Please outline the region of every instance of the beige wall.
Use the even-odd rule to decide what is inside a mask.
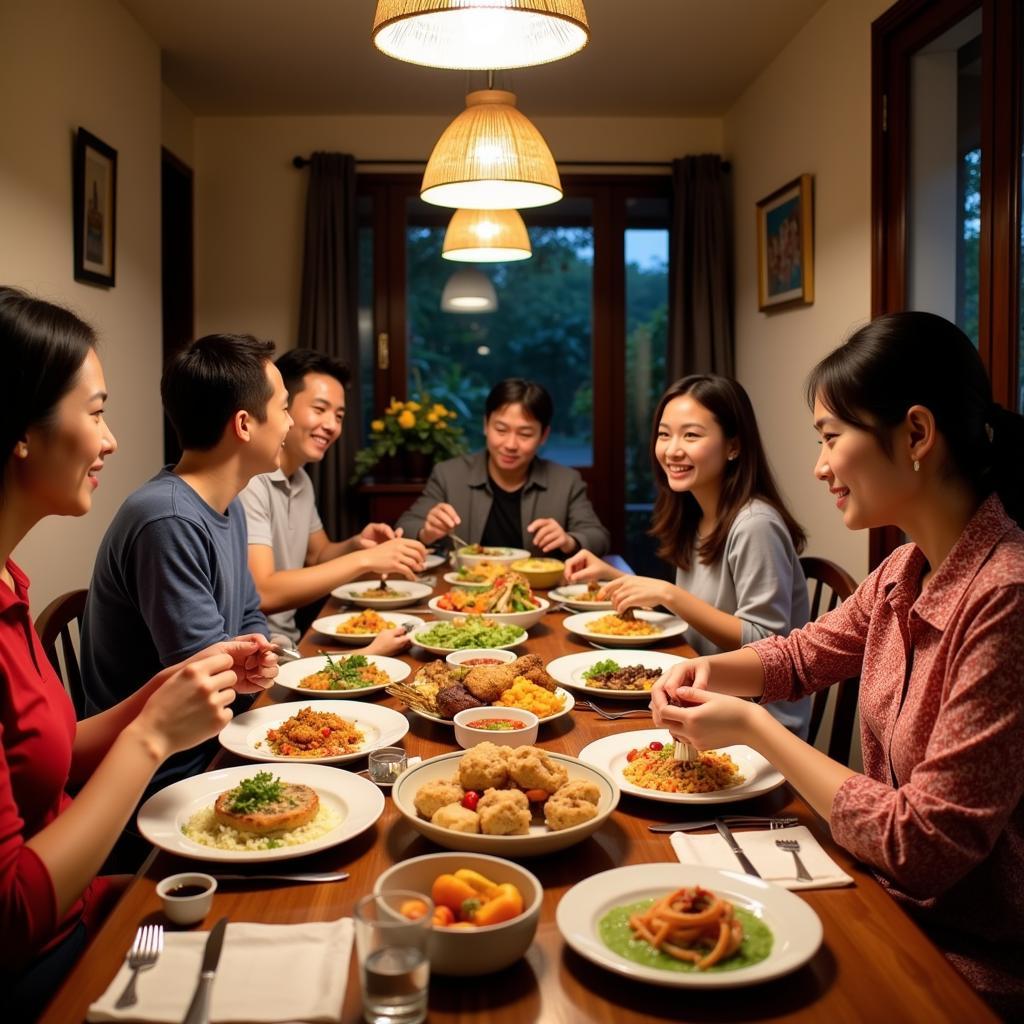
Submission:
[[[195,121],[196,219],[196,333],[224,330],[251,332],[290,346],[297,333],[307,175],[291,167],[291,157],[319,150],[350,152],[363,159],[426,157],[448,120],[444,117],[325,117],[199,118]],[[720,151],[722,142],[720,119],[535,119],[558,160],[669,160],[682,154]]]
[[[810,474],[818,450],[801,387],[809,368],[870,316],[870,23],[890,5],[890,0],[830,0],[743,94],[724,119],[725,152],[733,166],[736,219],[736,273],[737,375],[750,391],[783,491],[810,535],[808,552],[836,560],[859,579],[867,572],[867,534],[846,531],[828,495]],[[757,310],[755,202],[805,171],[815,175],[815,303],[811,306],[762,314]]]
[[[161,145],[190,167],[194,167],[194,151],[195,117],[191,111],[166,85],[161,85]]]
[[[160,54],[157,46],[115,0],[35,0],[4,5],[0,18],[0,263],[0,280],[71,307],[98,329],[109,392],[108,416],[122,446],[104,469],[92,512],[81,520],[49,519],[34,530],[14,555],[33,579],[32,602],[36,613],[58,592],[88,584],[97,544],[110,518],[126,494],[159,467],[162,448],[159,394],[161,325],[160,304]],[[116,287],[108,289],[76,283],[72,275],[71,187],[72,135],[82,125],[118,151]]]

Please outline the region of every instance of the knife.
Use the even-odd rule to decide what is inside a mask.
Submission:
[[[726,816],[721,820],[734,827],[748,827],[777,828],[788,827],[800,824],[797,817],[763,817],[735,815],[737,816]],[[688,832],[716,827],[716,822],[713,818],[705,820],[673,824],[669,823],[648,826],[649,831],[656,832]]]
[[[184,1020],[183,1024],[209,1024],[210,995],[213,981],[221,953],[228,921],[228,917],[221,917],[211,930],[205,946],[200,977],[192,1000]]]
[[[715,827],[736,857],[744,871],[748,874],[758,878],[761,877],[745,853],[741,849],[729,828],[721,818],[715,818]],[[194,1024],[190,1020],[185,1024]]]

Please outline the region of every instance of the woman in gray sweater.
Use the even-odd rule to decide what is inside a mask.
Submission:
[[[611,579],[605,591],[619,614],[630,607],[666,607],[689,623],[686,639],[702,655],[731,651],[769,635],[783,636],[808,622],[807,584],[797,557],[805,542],[804,532],[785,506],[769,469],[750,398],[738,382],[718,375],[691,375],[674,382],[662,397],[655,412],[651,450],[657,493],[650,534],[659,541],[658,554],[676,568],[676,582],[621,573],[589,551],[580,551],[566,562],[566,578],[571,582]],[[772,705],[771,712],[798,736],[805,737],[811,709],[808,698],[797,702]]]

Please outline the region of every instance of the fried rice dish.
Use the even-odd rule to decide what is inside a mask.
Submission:
[[[657,751],[646,748],[630,751],[623,774],[628,781],[641,788],[662,792],[677,793],[707,793],[734,787],[746,781],[733,760],[728,754],[714,751],[702,751],[697,762],[692,764],[676,761],[672,756],[672,747],[670,743]]]
[[[355,724],[334,713],[317,711],[307,706],[277,727],[269,730],[266,737],[267,743],[273,753],[282,757],[315,758],[333,757],[356,753],[366,743],[366,737]]]
[[[339,623],[335,628],[335,633],[343,635],[377,634],[386,629],[394,628],[396,624],[384,618],[376,610],[368,609]]]
[[[638,619],[629,620],[614,614],[608,614],[592,621],[586,626],[587,630],[593,633],[615,636],[652,636],[661,633],[661,629],[650,622]]]

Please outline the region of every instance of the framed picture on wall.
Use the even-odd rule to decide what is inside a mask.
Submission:
[[[804,174],[757,202],[757,234],[759,310],[764,311],[797,304],[804,305],[814,303],[813,245],[813,177],[809,174]]]
[[[117,151],[81,127],[77,131],[74,142],[73,181],[74,278],[79,281],[112,287],[115,283],[116,218],[116,185]]]

